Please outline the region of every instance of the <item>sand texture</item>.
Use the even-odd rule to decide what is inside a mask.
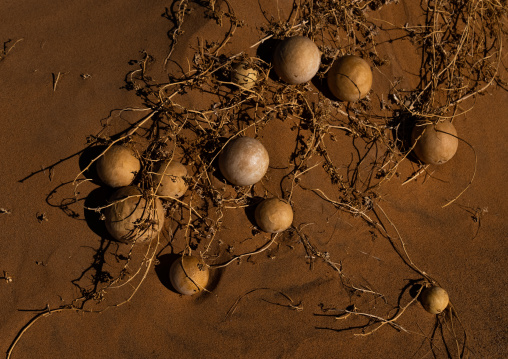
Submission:
[[[508,80],[506,46],[506,2],[469,1],[466,7],[434,14],[424,2],[394,1],[173,1],[151,0],[16,1],[0,1],[0,233],[0,352],[10,358],[506,358],[508,343],[507,263],[508,155],[507,144]],[[93,160],[113,143],[125,144],[141,159],[142,167],[133,184],[142,188],[150,204],[150,171],[156,160],[175,159],[187,167],[189,190],[177,200],[163,200],[166,219],[162,233],[146,243],[134,245],[115,242],[104,227],[103,209],[114,190],[103,185],[95,173]],[[239,136],[255,137],[265,146],[271,161],[265,177],[253,186],[232,186],[220,173],[217,157],[228,141]],[[287,85],[271,69],[271,53],[281,38],[298,35],[313,37],[323,56],[318,74],[307,84]],[[459,139],[457,154],[445,164],[424,166],[411,152],[410,131],[416,120],[435,121],[452,117]],[[372,68],[373,86],[367,98],[355,103],[338,102],[326,87],[326,74],[334,59],[348,53],[363,57]],[[201,257],[211,271],[207,290],[192,296],[178,295],[169,281],[169,268],[183,253]],[[280,234],[265,233],[256,228],[253,209],[264,198],[277,197],[291,204],[294,214],[292,227]],[[428,314],[415,297],[424,285],[439,285],[448,292],[452,304],[439,316]],[[244,60],[260,73],[252,89],[240,88],[231,82],[231,67]],[[469,23],[449,19],[452,14],[472,14]],[[438,30],[454,23],[453,33]]]

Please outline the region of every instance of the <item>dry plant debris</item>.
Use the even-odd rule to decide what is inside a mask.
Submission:
[[[11,275],[10,275],[5,271],[3,271],[3,276],[1,277],[0,278],[1,279],[5,280],[6,283],[12,283],[13,281],[13,279]]]
[[[25,40],[23,38],[19,39],[18,39],[12,43],[13,41],[11,38],[3,43],[3,48],[0,52],[0,62],[4,60],[7,56],[14,48],[19,42]]]
[[[267,21],[262,28],[264,36],[250,47],[262,46],[269,40],[301,35],[311,38],[322,51],[322,64],[316,78],[323,79],[336,57],[351,53],[360,55],[382,74],[388,60],[380,57],[377,50],[383,33],[398,32],[401,40],[409,41],[420,54],[421,68],[417,86],[408,90],[401,87],[402,79],[394,79],[387,98],[370,95],[355,103],[343,104],[314,91],[309,84],[287,85],[270,79],[270,66],[266,59],[249,57],[244,53],[226,54],[225,46],[244,23],[235,13],[229,2],[202,1],[199,5],[184,0],[173,3],[173,13],[166,14],[175,24],[170,34],[171,44],[163,66],[168,67],[186,19],[199,6],[204,7],[205,16],[225,31],[222,40],[214,42],[200,39],[187,71],[179,74],[169,72],[169,81],[157,81],[151,73],[156,63],[147,52],[136,64],[137,68],[127,75],[127,88],[141,96],[146,107],[122,109],[106,120],[101,131],[88,137],[89,148],[105,148],[72,182],[76,189],[88,180],[87,172],[102,153],[115,144],[128,145],[137,152],[143,166],[137,183],[147,197],[154,197],[152,178],[154,162],[162,160],[172,160],[175,156],[194,173],[188,178],[189,194],[185,200],[173,199],[165,202],[166,215],[172,220],[167,244],[159,236],[143,249],[122,245],[103,239],[91,265],[74,283],[83,295],[66,305],[39,313],[22,329],[9,349],[8,358],[21,336],[38,319],[62,310],[96,311],[119,306],[129,301],[139,288],[159,253],[177,239],[185,242],[184,255],[197,250],[210,268],[220,268],[269,250],[281,241],[296,241],[304,246],[310,266],[319,259],[331,267],[351,294],[369,295],[384,299],[384,295],[364,285],[357,285],[343,272],[342,263],[333,261],[330,254],[314,246],[303,225],[292,227],[281,236],[274,235],[258,248],[246,253],[237,253],[233,245],[225,246],[218,237],[225,212],[252,205],[257,196],[264,196],[266,190],[257,185],[244,187],[217,187],[212,180],[217,157],[229,141],[248,132],[261,136],[268,122],[293,120],[297,139],[284,176],[270,180],[279,181],[283,199],[291,203],[298,201],[294,194],[296,188],[313,193],[316,198],[365,221],[372,231],[389,240],[400,257],[415,273],[421,282],[439,284],[412,261],[402,237],[379,203],[381,186],[399,173],[401,163],[406,162],[411,149],[400,135],[403,127],[422,119],[432,122],[453,118],[472,109],[475,99],[495,83],[504,84],[498,73],[501,64],[503,39],[506,34],[506,1],[480,0],[461,2],[442,0],[422,2],[423,24],[387,24],[367,15],[386,6],[396,6],[397,0],[343,0],[295,1],[289,18],[276,20],[269,14],[265,14]],[[467,352],[466,333],[452,304],[446,313],[436,319],[436,327],[431,335],[426,336],[434,349],[439,334],[449,357],[462,357]],[[404,303],[402,292],[394,313],[385,318],[353,307],[342,311],[340,318],[363,317],[368,320],[362,335],[372,334],[387,324],[398,330],[408,331],[396,322],[417,299],[419,292]],[[232,83],[228,74],[237,63],[245,63],[259,73],[255,87],[247,88]],[[302,178],[319,167],[323,168],[336,193],[327,193],[321,189],[305,187]],[[334,161],[326,144],[340,137],[350,140],[352,156],[347,164]],[[122,133],[111,133],[111,123],[125,113],[143,115]],[[130,293],[119,302],[97,309],[87,306],[88,302],[103,303],[110,292],[126,287]],[[275,291],[289,301],[285,306],[301,311],[301,305],[282,292],[267,288],[258,288],[239,298],[227,315],[232,314],[243,297],[257,290]],[[192,92],[212,100],[200,108],[185,105],[185,95]],[[118,273],[107,272],[103,265],[113,257],[118,265]],[[419,165],[404,184],[426,172],[427,166]],[[105,207],[90,208],[100,213]]]

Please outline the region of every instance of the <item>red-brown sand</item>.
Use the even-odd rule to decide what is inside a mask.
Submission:
[[[318,250],[329,253],[331,261],[342,264],[343,273],[352,283],[384,295],[349,295],[335,270],[318,258],[310,265],[304,245],[295,238],[282,241],[265,252],[213,272],[212,292],[184,298],[170,289],[164,279],[171,253],[179,254],[184,249],[183,234],[170,241],[167,230],[162,235],[158,266],[149,268],[146,279],[129,302],[101,313],[57,312],[37,320],[23,335],[12,352],[12,358],[409,358],[448,357],[437,330],[431,342],[436,319],[415,301],[396,322],[410,333],[386,325],[368,336],[358,336],[368,321],[363,317],[334,318],[353,303],[361,312],[389,318],[395,314],[400,294],[410,280],[422,279],[399,256],[390,242],[361,220],[320,199],[315,193],[296,187],[293,196],[296,228],[300,228]],[[168,53],[173,22],[161,15],[175,6],[162,0],[15,1],[5,0],[0,3],[0,40],[10,51],[0,63],[0,122],[1,126],[0,207],[11,212],[0,214],[0,277],[0,324],[0,352],[6,353],[21,330],[39,312],[68,304],[81,295],[73,282],[89,269],[101,245],[101,236],[87,225],[83,207],[91,192],[106,196],[93,182],[78,186],[78,202],[74,203],[72,181],[80,171],[79,152],[86,147],[86,136],[97,133],[112,110],[144,107],[140,97],[124,88],[127,74],[140,67],[132,62],[144,59],[145,53],[153,57],[152,69],[160,69],[157,82],[167,81],[162,66]],[[474,147],[474,151],[462,141],[454,158],[444,165],[430,167],[431,177],[423,175],[402,186],[414,167],[408,160],[400,168],[401,175],[382,185],[380,205],[390,220],[379,210],[377,214],[395,240],[395,225],[413,262],[445,287],[464,327],[454,327],[460,341],[466,328],[471,358],[504,358],[508,350],[507,286],[507,170],[506,123],[508,107],[508,92],[494,85],[477,99],[472,110],[454,120],[459,136]],[[229,56],[241,52],[256,56],[256,42],[266,35],[259,29],[267,23],[265,16],[287,19],[292,2],[230,2],[238,17],[246,22],[221,52]],[[281,196],[279,183],[295,143],[294,120],[271,121],[259,136],[270,154],[271,166],[263,184],[273,196]],[[221,39],[226,30],[204,16],[202,7],[192,3],[193,12],[186,17],[180,38],[167,69],[188,72],[198,41]],[[392,77],[404,76],[409,87],[417,81],[411,74],[419,54],[396,41],[378,46],[391,62],[374,75],[374,93],[387,95]],[[226,211],[220,240],[237,254],[261,247],[270,237],[261,233],[253,237],[251,223],[243,208]],[[419,6],[402,3],[386,5],[377,15],[383,20],[401,25],[417,20]],[[346,166],[351,156],[350,137],[326,143],[334,161]],[[333,189],[324,171],[318,166],[301,179],[307,188]],[[132,121],[141,118],[146,112],[113,113],[112,134],[126,126],[120,118]],[[128,286],[106,293],[108,303],[121,302],[132,289]],[[192,92],[181,99],[186,106],[200,108],[206,97]],[[467,187],[475,168],[475,152],[477,157],[476,175],[470,187],[451,206],[441,207]],[[113,273],[118,264],[111,260],[102,267]],[[406,292],[399,305],[406,305],[411,299]],[[472,218],[477,208],[482,213],[480,222]],[[102,242],[108,252],[114,251],[115,245]],[[368,333],[380,324],[373,323],[364,330]],[[456,347],[449,347],[451,357],[457,357]]]

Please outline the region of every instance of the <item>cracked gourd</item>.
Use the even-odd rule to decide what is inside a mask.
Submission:
[[[327,74],[327,82],[330,90],[334,96],[343,101],[353,102],[364,98],[370,90],[372,85],[372,72],[368,63],[360,57],[352,55],[348,55],[337,59],[333,64]]]
[[[231,81],[236,84],[241,86],[246,89],[252,89],[254,86],[258,77],[258,71],[250,66],[248,62],[242,62],[235,65],[231,73]]]

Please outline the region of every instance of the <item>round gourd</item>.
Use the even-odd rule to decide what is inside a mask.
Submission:
[[[252,185],[261,180],[267,171],[269,163],[269,156],[264,146],[256,139],[248,137],[241,137],[233,140],[224,148],[219,157],[219,167],[222,174],[232,184],[241,186]]]
[[[134,152],[128,148],[120,145],[113,145],[97,160],[96,165],[97,174],[103,183],[113,188],[131,185],[140,168],[140,161],[134,156]]]
[[[458,145],[457,131],[451,122],[438,122],[437,124],[417,125],[413,128],[412,135],[412,143],[414,147],[414,152],[421,161],[427,164],[433,164],[435,165],[444,163],[450,160],[456,153]]]
[[[347,55],[335,60],[327,75],[327,80],[328,86],[333,95],[339,99],[339,100],[351,102],[357,101],[365,97],[371,89],[372,83],[372,72],[368,63],[360,57],[352,55]]]
[[[284,231],[291,226],[293,219],[293,211],[290,204],[277,198],[264,199],[256,208],[255,213],[255,219],[258,226],[264,231],[270,233],[276,233]]]
[[[205,289],[209,279],[209,270],[207,265],[199,258],[192,256],[183,256],[176,260],[171,266],[169,275],[171,283],[175,290],[184,295],[192,295]]]
[[[276,48],[273,57],[273,66],[276,73],[284,82],[291,84],[299,84],[304,83],[312,79],[316,74],[319,69],[321,61],[321,55],[319,50],[315,43],[309,38],[301,36],[295,36],[284,39],[280,42]]]
[[[138,187],[132,186],[119,188],[108,201],[113,204],[104,209],[105,221],[105,225],[108,231],[116,240],[126,243],[141,243],[149,240],[159,233],[163,226],[164,222],[164,211],[160,200],[154,196],[147,200],[142,196],[142,192]]]
[[[258,71],[250,66],[248,62],[242,62],[235,65],[231,73],[231,80],[232,82],[241,86],[244,88],[249,89],[253,88],[255,84],[258,77]]]
[[[449,297],[447,292],[442,288],[437,286],[434,286],[423,289],[420,295],[420,301],[423,306],[425,310],[432,314],[438,314],[445,310],[449,303]]]
[[[156,173],[152,174],[152,178],[154,189],[157,189],[156,194],[162,197],[168,197],[179,198],[188,190],[188,186],[184,178],[187,176],[187,168],[179,162],[167,160],[169,161],[163,161],[158,164],[156,168],[157,169]]]

